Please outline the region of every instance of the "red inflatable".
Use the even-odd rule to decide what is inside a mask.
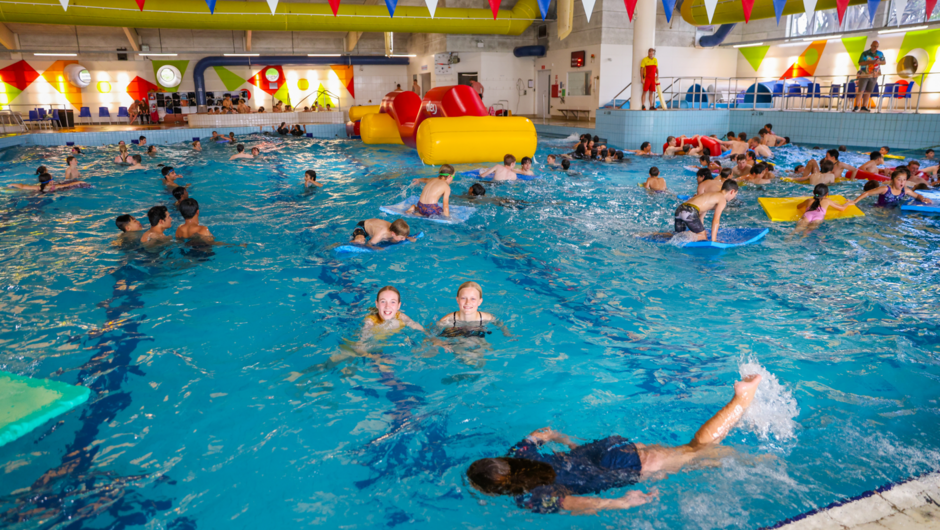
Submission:
[[[875,181],[884,182],[890,181],[890,177],[878,174],[862,171],[856,171],[854,178],[860,180],[871,180]]]
[[[435,87],[426,93],[423,100],[414,92],[395,91],[386,95],[381,104],[381,112],[389,114],[397,123],[402,140],[409,147],[416,148],[416,139],[418,128],[425,119],[435,117],[489,116],[478,95],[471,87],[465,85]]]
[[[710,137],[702,135],[695,138],[686,138],[682,139],[682,143],[679,145],[688,145],[697,146],[698,140],[699,138],[701,141],[702,147],[706,149],[709,155],[716,157],[722,154],[720,141]],[[665,153],[668,146],[668,142],[663,145],[663,152]]]

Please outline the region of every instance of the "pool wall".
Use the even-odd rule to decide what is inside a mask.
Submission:
[[[940,134],[940,114],[914,114],[818,112],[793,112],[774,110],[759,111],[699,110],[674,110],[659,112],[634,112],[599,108],[594,134],[606,138],[610,144],[619,148],[638,149],[643,140],[652,142],[654,152],[659,152],[667,136],[703,134],[724,136],[728,131],[745,132],[754,137],[765,123],[773,123],[775,134],[789,136],[792,142],[802,144],[865,146],[878,146],[887,145],[895,149],[920,149],[937,145]]]

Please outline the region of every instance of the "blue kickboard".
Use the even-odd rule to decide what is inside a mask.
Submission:
[[[381,206],[380,210],[386,214],[408,218],[419,219],[446,224],[456,224],[466,222],[472,215],[476,209],[472,207],[450,205],[450,217],[438,217],[440,216],[428,217],[410,213],[406,213],[411,206],[417,203],[419,197],[415,195],[398,204],[387,206]]]
[[[698,241],[684,244],[681,248],[709,248],[722,249],[733,248],[753,244],[761,240],[769,231],[769,229],[763,228],[726,228],[719,230],[718,236],[719,242],[703,241]],[[672,235],[668,237],[660,235],[654,236],[641,237],[642,240],[657,243],[667,243],[672,239]]]
[[[473,178],[479,178],[483,181],[492,181],[494,177],[490,176],[480,178],[479,175],[484,171],[482,170],[478,169],[459,173],[462,176]],[[533,176],[517,174],[517,180],[524,181],[528,181],[535,180],[541,178],[541,175],[534,175]]]
[[[677,195],[677,199],[682,201],[686,201],[692,198],[692,196],[690,195]]]
[[[940,192],[931,190],[917,192],[921,195],[931,200],[932,204],[928,205],[919,201],[914,201],[901,205],[900,209],[905,212],[935,214],[940,214]]]
[[[346,244],[335,247],[334,250],[337,253],[371,253],[376,252],[376,250],[363,245],[351,244]],[[412,242],[406,239],[400,243],[392,243],[379,245],[381,249],[386,249],[408,244]],[[420,239],[424,237],[424,232],[420,232],[415,238]]]

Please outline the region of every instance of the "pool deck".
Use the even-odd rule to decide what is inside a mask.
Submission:
[[[790,519],[770,528],[784,530],[813,530],[832,529],[877,530],[940,529],[940,472],[934,472],[905,482],[892,484],[828,506]]]

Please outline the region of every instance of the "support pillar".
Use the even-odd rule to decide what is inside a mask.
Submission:
[[[633,44],[631,86],[630,110],[640,110],[643,104],[641,100],[643,90],[640,69],[640,62],[647,56],[649,48],[655,47],[655,36],[657,0],[638,0],[634,11],[633,28]]]

